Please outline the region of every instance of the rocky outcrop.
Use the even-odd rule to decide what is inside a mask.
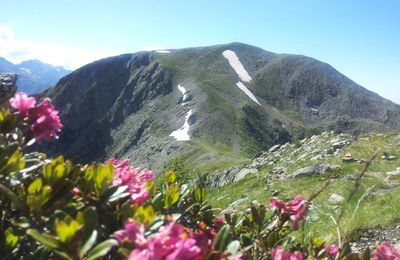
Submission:
[[[16,74],[12,73],[0,73],[0,105],[3,105],[8,102],[9,98],[10,98],[15,94],[16,90],[16,82],[18,77]]]
[[[339,170],[341,166],[329,164],[321,164],[323,165],[310,166],[302,168],[297,170],[293,173],[284,177],[286,179],[291,179],[303,177],[310,177],[319,174],[323,174],[337,170]]]

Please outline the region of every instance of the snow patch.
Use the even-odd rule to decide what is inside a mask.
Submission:
[[[229,62],[229,63],[238,75],[242,81],[246,82],[250,82],[252,79],[242,64],[234,51],[229,50],[225,50],[222,54]]]
[[[170,53],[170,51],[168,50],[156,50],[157,53]]]
[[[178,141],[186,141],[190,140],[190,137],[188,133],[190,127],[189,123],[189,119],[192,114],[192,110],[189,110],[186,115],[185,117],[185,121],[183,125],[180,129],[174,131],[169,135],[173,137]]]
[[[188,103],[184,101],[187,100],[189,95],[185,88],[180,84],[177,86],[179,90],[182,94],[183,98],[182,96],[182,106],[186,105]]]
[[[239,82],[236,83],[237,86],[249,97],[255,102],[261,106],[260,102],[257,99],[253,94],[243,83],[239,81]]]
[[[21,68],[19,69],[27,73],[28,74],[32,74],[31,70],[26,68]]]

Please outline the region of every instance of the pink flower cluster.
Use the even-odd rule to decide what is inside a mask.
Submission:
[[[392,244],[385,242],[376,247],[376,249],[373,254],[373,259],[376,260],[400,260],[400,253]]]
[[[147,170],[139,171],[134,167],[130,166],[128,160],[123,161],[113,158],[105,162],[110,163],[114,166],[115,174],[114,179],[112,184],[115,186],[128,186],[128,190],[130,194],[131,203],[140,205],[144,203],[148,198],[149,194],[146,188],[146,183],[155,177],[155,174],[151,171]]]
[[[169,260],[178,259],[176,260],[193,259],[201,254],[201,249],[196,244],[196,240],[190,237],[184,230],[183,226],[172,222],[159,228],[158,232],[147,237],[144,236],[144,226],[132,220],[128,220],[125,225],[123,230],[118,231],[114,233],[114,237],[118,240],[120,244],[131,243],[136,247],[129,255],[128,260],[141,260],[150,259],[159,260],[164,259]]]
[[[298,229],[298,222],[302,220],[306,217],[307,212],[307,208],[305,207],[306,203],[306,201],[302,200],[302,199],[301,195],[297,195],[294,200],[286,204],[286,203],[274,197],[270,197],[270,203],[269,208],[273,209],[276,208],[280,210],[281,218],[282,216],[285,221],[288,215],[293,222],[293,225],[294,229]]]
[[[43,141],[50,141],[54,138],[57,139],[58,137],[57,132],[61,132],[62,125],[57,111],[52,104],[50,98],[45,98],[39,105],[34,97],[28,97],[25,93],[19,92],[21,93],[16,93],[14,97],[10,99],[10,104],[14,109],[19,110],[21,117],[27,122],[32,133],[37,143],[41,143]]]
[[[329,247],[330,246],[325,246],[324,248],[327,253],[335,259],[336,259],[336,258],[340,251],[340,248],[334,244],[333,244]]]
[[[294,252],[285,251],[283,247],[279,246],[272,250],[272,256],[271,254],[272,260],[302,260],[304,259],[302,254],[298,251]]]

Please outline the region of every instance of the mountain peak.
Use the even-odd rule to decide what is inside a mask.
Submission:
[[[400,107],[361,87],[325,63],[304,56],[272,53],[248,44],[234,42],[227,44],[204,47],[179,49],[168,52],[142,52],[106,58],[87,65],[65,77],[48,93],[59,109],[65,128],[58,143],[50,149],[55,153],[61,151],[81,162],[103,159],[113,156],[132,159],[137,165],[146,165],[160,170],[164,163],[175,156],[186,156],[191,158],[195,165],[199,157],[220,160],[234,160],[253,155],[278,143],[283,143],[325,130],[354,133],[395,129],[400,127]],[[184,138],[175,138],[177,133],[184,134]]]

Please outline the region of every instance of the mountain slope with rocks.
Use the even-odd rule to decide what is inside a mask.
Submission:
[[[44,63],[38,60],[30,60],[24,61],[18,64],[14,64],[1,57],[0,58],[0,72],[7,73],[14,73],[18,75],[17,87],[19,91],[25,92],[29,94],[39,94],[50,87],[55,85],[59,79],[67,75],[70,71],[63,68],[64,67],[56,66],[56,67],[49,64]]]
[[[159,170],[172,158],[181,157],[189,162],[198,172],[207,171],[223,166],[235,165],[239,162],[248,162],[250,157],[277,144],[284,144],[326,130],[350,133],[360,133],[368,131],[386,131],[400,127],[400,106],[393,103],[359,86],[327,64],[305,56],[271,53],[256,47],[240,43],[232,43],[218,46],[134,53],[107,58],[87,65],[73,72],[59,81],[56,86],[46,93],[60,110],[64,128],[59,141],[49,148],[54,155],[61,152],[77,161],[88,162],[95,160],[103,160],[112,156],[131,159],[135,164]]]

